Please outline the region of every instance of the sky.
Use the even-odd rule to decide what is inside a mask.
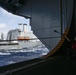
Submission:
[[[8,12],[2,8],[0,6],[0,36],[2,32],[3,34],[4,32],[4,36],[6,39],[6,36],[9,30],[15,29],[18,28],[18,24],[21,23],[23,24],[26,23],[28,27],[28,28],[30,32],[31,28],[29,24],[30,24],[29,21],[29,19],[24,19],[26,18],[19,16],[11,14],[13,13]],[[22,28],[21,27],[21,29],[22,29]]]

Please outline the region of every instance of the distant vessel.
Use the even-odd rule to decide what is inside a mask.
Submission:
[[[23,31],[20,31],[22,30],[18,28],[18,29],[11,30],[8,32],[6,40],[3,40],[3,33],[1,36],[0,45],[0,49],[20,49],[27,48],[34,47],[38,46],[42,44],[33,33],[33,31],[28,31],[27,25],[25,24],[23,24]],[[19,25],[21,25],[20,23]],[[34,39],[35,37],[35,41]]]

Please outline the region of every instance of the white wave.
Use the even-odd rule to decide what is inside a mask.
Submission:
[[[10,61],[5,64],[12,64],[17,62],[11,61]]]
[[[12,52],[16,53],[21,52],[31,52],[40,51],[44,51],[48,52],[49,50],[44,46],[40,46],[36,47],[30,48],[25,49],[27,48],[21,49],[14,49],[4,50],[0,51],[0,52],[4,52],[2,51],[9,53],[7,52]]]
[[[46,55],[48,53],[42,53],[42,55]]]
[[[0,52],[0,55],[11,55],[11,53],[6,53]]]

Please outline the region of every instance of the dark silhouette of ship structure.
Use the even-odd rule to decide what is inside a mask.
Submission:
[[[10,65],[4,66],[5,67],[0,67],[0,74],[3,75],[57,75],[55,74],[62,75],[76,75],[76,59],[68,59],[67,56],[67,47],[68,43],[66,39],[62,34],[63,34],[70,39],[74,38],[76,31],[76,0],[0,0],[0,6],[9,12],[13,13],[14,14],[22,16],[30,19],[30,23],[33,31],[34,31],[34,33],[41,41],[49,50],[50,51],[47,55],[43,56],[40,58],[35,59],[18,63]],[[55,32],[58,31],[59,33]]]

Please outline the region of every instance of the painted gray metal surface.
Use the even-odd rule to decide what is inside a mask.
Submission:
[[[32,28],[32,31],[33,29],[35,35],[39,38],[44,38],[44,37],[48,38],[49,39],[40,39],[46,47],[50,50],[52,50],[59,42],[61,38],[61,35],[57,33],[54,32],[54,30],[56,30],[62,33],[64,33],[65,29],[70,27],[73,14],[73,10],[74,0],[25,0],[26,3],[25,4],[23,7],[18,7],[18,10],[17,8],[13,8],[13,10],[11,11],[10,9],[11,13],[13,11],[15,10],[16,11],[15,13],[13,12],[15,14],[21,15],[25,17],[29,17],[30,19],[30,24]],[[47,37],[52,37],[50,38]]]
[[[64,33],[65,28],[68,27],[68,29],[71,25],[73,15],[74,9],[74,0],[62,0],[62,28]]]
[[[31,18],[31,23],[32,29],[37,36],[37,37],[41,38],[45,38],[44,37],[48,38],[49,39],[41,39],[41,40],[46,46],[46,48],[47,46],[49,50],[53,49],[58,43],[61,37],[61,35],[54,32],[54,30],[58,30],[60,33],[61,31],[60,16],[60,0],[51,0],[53,1],[47,0],[48,1],[44,0],[31,0],[31,14],[29,14]],[[19,13],[20,11],[20,10],[18,11]],[[24,13],[28,14],[26,12]],[[47,37],[51,37],[51,38],[49,38]],[[56,37],[54,38],[52,38],[52,37]],[[26,9],[24,10],[26,11]],[[22,11],[22,8],[21,10]]]

